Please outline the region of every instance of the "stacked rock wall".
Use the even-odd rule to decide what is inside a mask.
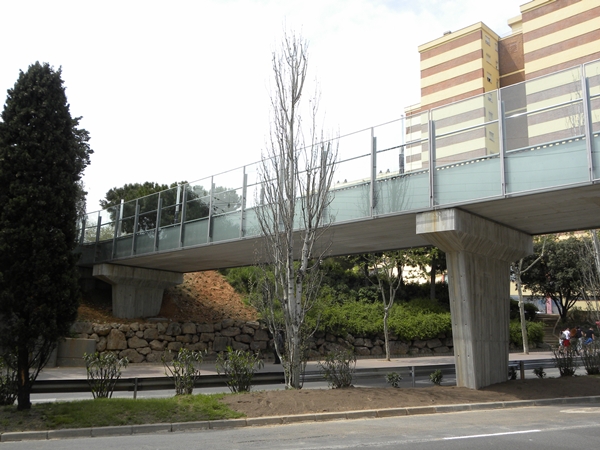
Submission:
[[[168,322],[95,324],[87,322],[78,322],[72,326],[73,337],[92,339],[96,340],[96,351],[101,352],[111,351],[117,353],[121,357],[127,357],[131,363],[152,362],[160,362],[165,350],[177,351],[183,347],[193,350],[207,351],[209,358],[230,347],[234,349],[258,351],[266,358],[272,357],[273,342],[267,328],[258,322],[241,322],[228,319],[216,324],[209,324]],[[332,334],[316,333],[309,343],[309,358],[318,359],[334,350],[342,348],[353,348],[357,356],[379,356],[385,354],[383,336],[336,336]],[[452,354],[452,338],[442,335],[434,339],[404,342],[390,335],[390,350],[393,356],[413,355]]]

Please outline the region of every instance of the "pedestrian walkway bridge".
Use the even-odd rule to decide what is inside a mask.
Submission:
[[[329,215],[333,225],[329,230],[330,254],[337,255],[430,245],[415,229],[415,215],[421,212],[450,208],[458,208],[531,235],[600,227],[600,60],[434,109],[401,118],[395,121],[340,137]],[[256,212],[261,202],[259,172],[260,162],[208,177],[192,183],[89,214],[80,225],[81,265],[89,266],[104,262],[182,272],[247,265],[253,263],[259,230]]]

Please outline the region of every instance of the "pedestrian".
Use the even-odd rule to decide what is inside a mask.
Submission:
[[[594,332],[591,326],[588,329],[585,334],[585,339],[584,344],[587,345],[593,342],[595,338]]]
[[[569,347],[570,343],[570,330],[568,327],[564,329],[561,335],[560,344],[561,345],[566,348],[567,347]]]

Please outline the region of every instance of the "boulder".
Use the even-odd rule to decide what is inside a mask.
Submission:
[[[112,329],[108,335],[107,339],[107,343],[106,350],[123,350],[127,349],[127,341],[124,333],[116,329]]]

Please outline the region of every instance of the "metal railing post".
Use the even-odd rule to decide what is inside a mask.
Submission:
[[[163,200],[161,196],[161,193],[159,193],[157,205],[156,222],[155,228],[154,243],[154,252],[158,251],[159,243],[159,235],[161,219],[162,205]]]
[[[429,145],[429,175],[430,203],[430,207],[433,208],[435,204],[434,186],[435,154],[435,125],[433,120],[431,117],[431,113],[432,112],[428,111],[428,123]]]
[[[371,183],[370,188],[370,216],[373,217],[376,213],[377,200],[376,195],[376,187],[377,165],[377,156],[376,152],[377,146],[376,139],[377,139],[374,135],[374,129],[372,126],[371,131],[371,157],[370,155],[371,163],[371,168],[370,179]]]
[[[245,228],[246,220],[246,206],[247,186],[247,182],[246,165],[243,168],[243,177],[242,194],[241,203],[240,226],[240,232],[239,237],[241,238],[245,236],[246,232]]]
[[[214,176],[211,176],[211,186],[210,190],[209,209],[208,223],[207,230],[207,243],[212,241],[212,224],[214,196]]]
[[[506,137],[504,132],[505,106],[502,100],[501,95],[501,89],[497,90],[498,113],[499,117],[498,116],[499,139],[498,138],[499,146],[499,150],[501,178],[501,195],[504,196],[506,195],[506,184],[505,161]]]
[[[589,87],[585,71],[585,67],[583,64],[580,69],[581,73],[582,102],[583,110],[584,131],[586,142],[586,148],[588,163],[589,181],[594,181],[594,171],[592,147],[593,134],[592,131],[592,125],[591,108],[589,94]]]
[[[179,240],[179,246],[180,248],[184,246],[184,226],[186,217],[187,201],[187,196],[188,190],[186,187],[183,192],[183,197],[181,209],[180,231]],[[190,185],[185,185],[188,186]]]
[[[139,199],[136,199],[134,222],[133,230],[132,243],[131,255],[135,255],[136,253],[136,243],[138,231],[139,219],[139,214],[140,210]]]

